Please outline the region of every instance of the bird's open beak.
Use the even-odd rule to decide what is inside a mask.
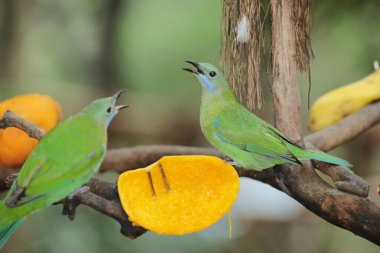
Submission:
[[[119,111],[125,108],[127,108],[131,105],[117,105],[119,106],[115,106],[114,109],[115,111]]]
[[[125,89],[118,91],[117,93],[113,95],[113,96],[115,100],[115,104],[116,102],[121,95],[123,93],[127,90]],[[114,105],[113,110],[117,112],[125,108],[129,107],[129,105],[117,105],[119,106],[115,106]]]
[[[115,98],[116,101],[121,95],[121,94],[125,92],[127,90],[125,89],[118,91],[117,93],[112,96]]]
[[[184,61],[188,63],[189,63],[195,67],[196,69],[197,70],[193,70],[189,68],[183,68],[183,70],[187,71],[196,75],[200,74],[204,74],[202,70],[200,69],[200,65],[197,63],[190,61]]]

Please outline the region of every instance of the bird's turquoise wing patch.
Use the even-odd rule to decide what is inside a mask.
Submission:
[[[256,144],[251,138],[245,137],[246,133],[239,131],[235,131],[233,132],[223,127],[219,119],[217,118],[213,120],[215,131],[214,133],[215,137],[227,144],[235,146],[243,151],[253,153],[258,155],[262,157],[262,159],[269,158],[276,160],[281,160],[285,162],[288,162],[296,164],[300,164],[297,158],[292,155],[287,149],[285,145],[280,141],[276,139],[271,141],[278,146],[282,144],[283,146],[279,148],[277,146],[277,150],[273,150],[265,146],[261,146]],[[278,151],[284,151],[281,153]]]

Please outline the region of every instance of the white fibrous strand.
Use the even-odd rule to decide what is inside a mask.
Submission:
[[[243,15],[239,20],[237,26],[237,34],[236,38],[239,43],[246,43],[249,41],[250,35],[250,28],[249,30],[250,23],[246,15]]]

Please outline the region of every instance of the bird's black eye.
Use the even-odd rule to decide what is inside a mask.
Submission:
[[[107,109],[107,113],[110,113],[112,109],[112,107],[108,107]]]
[[[209,71],[209,75],[212,77],[216,76],[216,72],[215,71],[211,71],[210,73]]]

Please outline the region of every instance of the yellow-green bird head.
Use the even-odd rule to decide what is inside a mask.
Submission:
[[[82,113],[84,115],[89,115],[95,119],[98,122],[108,127],[112,120],[119,111],[124,108],[129,107],[129,105],[116,105],[116,103],[118,99],[125,90],[121,90],[112,96],[100,99],[94,101],[83,110]]]
[[[208,93],[215,94],[219,94],[225,91],[230,89],[228,82],[224,76],[224,75],[218,68],[213,65],[209,63],[197,63],[190,61],[185,62],[192,64],[197,70],[193,70],[189,68],[183,68],[183,70],[187,71],[194,74],[202,85],[203,91]]]

